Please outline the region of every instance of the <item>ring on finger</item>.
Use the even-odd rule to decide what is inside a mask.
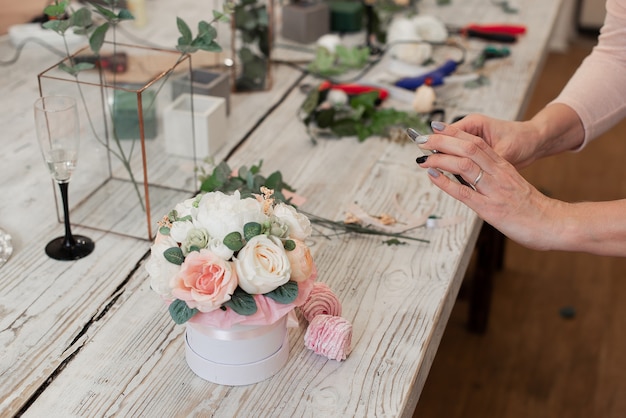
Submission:
[[[471,185],[475,188],[476,186],[482,178],[484,173],[484,170],[481,168],[479,173]]]

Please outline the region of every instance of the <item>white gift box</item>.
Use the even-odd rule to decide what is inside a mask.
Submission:
[[[253,384],[271,377],[281,369],[287,361],[289,353],[289,345],[287,329],[287,315],[273,324],[262,326],[248,326],[236,325],[228,329],[207,328],[197,324],[187,323],[185,341],[186,361],[193,372],[200,377],[213,383],[236,386]]]
[[[165,109],[163,114],[164,134],[167,152],[174,155],[191,158],[204,159],[219,150],[224,144],[226,140],[226,106],[224,97],[193,95],[193,114],[195,129],[195,145],[192,131],[191,120],[189,114],[192,110],[191,94],[182,94]]]

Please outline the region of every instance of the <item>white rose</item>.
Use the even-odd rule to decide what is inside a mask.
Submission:
[[[195,230],[194,224],[190,221],[177,221],[173,222],[170,228],[170,235],[175,241],[180,243],[184,242],[190,231]]]
[[[246,223],[255,222],[262,224],[267,220],[267,216],[263,213],[262,204],[253,198],[240,199],[240,194],[236,191],[233,195],[229,195],[219,192],[213,192],[205,194],[202,198],[199,203],[197,215],[197,223],[208,231],[210,237],[221,240],[228,234],[232,232],[238,232],[243,234],[243,227]]]
[[[274,216],[278,217],[281,221],[287,224],[289,228],[288,235],[290,237],[303,241],[311,235],[312,229],[309,219],[304,215],[298,212],[293,206],[282,203],[275,205],[273,212]]]
[[[170,280],[178,273],[181,267],[166,260],[163,254],[166,249],[179,246],[170,236],[160,236],[151,247],[151,255],[145,266],[146,270],[150,277],[150,284],[152,289],[164,298],[171,298]]]
[[[181,218],[189,215],[193,216],[195,211],[196,211],[197,201],[200,199],[201,195],[197,195],[196,197],[184,200],[183,202],[177,204],[174,209],[175,209],[179,218]]]
[[[338,35],[334,34],[327,34],[320,37],[316,42],[318,46],[324,48],[333,55],[338,45],[341,45],[341,39]]]
[[[234,260],[239,281],[239,286],[245,291],[250,294],[264,294],[273,290],[289,281],[291,274],[290,264],[281,241],[275,237],[263,235],[259,235],[252,238],[239,252],[236,259]]]
[[[208,243],[207,248],[212,252],[221,258],[225,260],[230,260],[234,253],[234,251],[230,249],[219,239],[211,238]]]
[[[416,29],[417,34],[425,41],[436,43],[444,43],[448,38],[448,31],[444,23],[436,17],[428,15],[416,15],[411,20]]]

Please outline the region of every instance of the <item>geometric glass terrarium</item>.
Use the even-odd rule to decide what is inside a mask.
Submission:
[[[191,73],[191,56],[174,51],[120,44],[105,43],[100,52],[101,59],[94,69],[81,71],[75,76],[60,69],[58,65],[71,59],[76,62],[92,60],[91,50],[86,47],[38,75],[40,96],[62,95],[75,97],[78,103],[81,137],[78,166],[72,180],[70,207],[72,224],[148,240],[154,239],[156,231],[156,223],[175,203],[194,195],[198,191],[196,155],[183,157],[167,153],[166,143],[191,143],[195,147],[195,133],[193,129],[187,129],[165,138],[163,126],[163,110],[172,103],[171,81]],[[61,215],[60,202],[55,189],[57,213]],[[193,115],[189,113],[189,125],[193,126]],[[192,94],[190,82],[188,92]]]
[[[274,31],[273,0],[241,0],[235,4],[233,13],[231,17],[231,50],[234,63],[232,67],[233,91],[238,92],[251,92],[269,90],[272,84],[271,71],[271,52],[273,43]]]

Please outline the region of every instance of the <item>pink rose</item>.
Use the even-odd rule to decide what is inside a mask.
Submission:
[[[172,297],[185,301],[190,308],[196,308],[201,312],[209,312],[219,308],[222,304],[230,299],[238,283],[237,276],[230,263],[222,259],[209,250],[204,249],[188,254],[181,266],[179,273],[174,277],[172,285]]]
[[[313,270],[313,259],[309,248],[302,241],[294,239],[296,245],[295,249],[286,252],[291,268],[291,275],[290,279],[296,282],[301,282],[309,278]]]

